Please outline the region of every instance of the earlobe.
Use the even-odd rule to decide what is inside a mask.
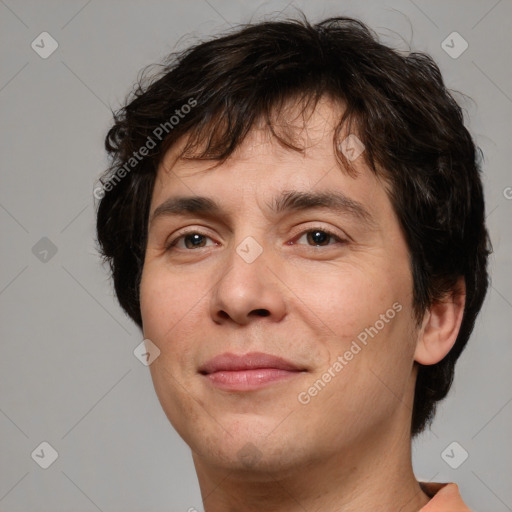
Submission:
[[[425,314],[421,328],[419,331],[414,359],[417,362],[424,365],[430,365],[435,364],[442,360],[452,348],[457,338],[463,317],[466,293],[464,279],[461,277],[453,291],[445,298],[434,303]]]

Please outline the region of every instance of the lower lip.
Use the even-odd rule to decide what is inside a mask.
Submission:
[[[212,384],[221,389],[236,391],[244,391],[257,389],[265,386],[292,378],[301,374],[301,371],[289,371],[281,369],[269,368],[234,371],[220,371],[209,374],[205,376]]]

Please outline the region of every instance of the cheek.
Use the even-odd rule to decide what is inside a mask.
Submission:
[[[345,339],[358,334],[364,328],[378,320],[381,313],[385,313],[397,299],[396,294],[396,286],[392,286],[387,280],[378,279],[373,268],[378,268],[377,265],[358,266],[354,265],[345,265],[334,268],[328,265],[325,269],[316,270],[313,274],[303,275],[304,279],[290,276],[288,282],[294,282],[292,287],[296,301],[296,307],[301,310],[330,337],[338,337]]]
[[[198,287],[192,285],[189,279],[180,280],[167,271],[159,268],[148,266],[143,271],[140,288],[140,299],[144,336],[157,345],[160,350],[160,355],[149,367],[157,396],[168,419],[181,436],[186,435],[186,419],[194,421],[201,419],[196,402],[188,391],[189,387],[188,380],[195,370],[193,366],[194,354],[193,336],[189,336],[196,325],[200,309],[204,312],[204,302],[193,292]]]
[[[178,278],[167,270],[155,267],[146,269],[143,273],[140,290],[140,298],[144,337],[149,339],[160,349],[160,354],[157,360],[150,367],[157,391],[167,395],[170,387],[179,394],[185,383],[195,371],[194,365],[197,361],[197,348],[195,340],[199,339],[197,330],[206,311],[206,299],[204,286],[194,283],[189,276]],[[168,410],[172,404],[167,404],[164,408]]]
[[[332,364],[340,356],[346,355],[347,365],[341,373],[346,377],[337,379],[339,384],[345,386],[347,378],[354,385],[366,386],[367,382],[360,381],[362,375],[373,378],[371,373],[383,372],[392,380],[395,376],[400,381],[409,372],[414,349],[412,330],[413,323],[411,306],[412,290],[412,282],[406,265],[395,268],[375,262],[364,267],[353,265],[344,268],[328,269],[324,274],[317,272],[313,280],[296,280],[294,290],[298,299],[295,305],[305,322],[314,328],[317,334],[325,333],[324,341],[327,353],[323,363]]]
[[[142,276],[140,290],[140,299],[141,313],[143,322],[144,334],[147,338],[163,341],[172,335],[173,331],[179,327],[181,329],[190,322],[190,318],[197,314],[197,310],[205,305],[201,300],[205,290],[200,288],[198,284],[194,282],[190,276],[183,278],[178,278],[164,269],[155,266],[144,269]]]
[[[318,394],[307,407],[309,418],[315,417],[322,421],[326,439],[334,443],[345,443],[348,435],[356,437],[365,432],[377,430],[394,415],[410,409],[413,405],[409,401],[411,386],[413,348],[407,309],[403,307],[388,323],[381,324],[376,322],[372,313],[367,311],[365,322],[364,315],[360,316],[361,322],[359,326],[352,325],[350,332],[346,331],[346,337],[333,339],[329,341],[330,363],[329,368],[324,367],[308,384],[315,388],[318,382],[330,380],[326,385],[320,383]],[[343,323],[339,321],[339,330],[343,329]],[[331,378],[328,373],[329,369],[335,375]],[[324,417],[332,420],[325,424]],[[387,309],[383,309],[381,313],[386,314]]]

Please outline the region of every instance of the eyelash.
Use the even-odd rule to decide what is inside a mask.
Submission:
[[[308,229],[301,232],[295,237],[296,240],[309,233],[316,232],[321,232],[326,234],[332,238],[336,241],[340,243],[347,243],[347,240],[344,239],[330,230],[322,227],[315,227]],[[165,250],[169,251],[173,249],[179,241],[187,236],[196,234],[208,238],[212,238],[207,234],[198,230],[190,230],[182,233],[165,246]],[[310,248],[327,247],[333,244],[328,244],[327,246],[315,245],[309,245]],[[195,249],[182,249],[187,251],[191,251]],[[291,245],[295,245],[294,241]],[[205,247],[199,247],[200,249]]]

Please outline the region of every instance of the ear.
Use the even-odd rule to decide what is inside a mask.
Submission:
[[[425,365],[430,365],[438,363],[446,356],[453,346],[458,335],[463,316],[466,296],[466,291],[464,279],[460,277],[454,289],[444,298],[436,302],[426,311],[418,337],[414,358],[416,362]]]

